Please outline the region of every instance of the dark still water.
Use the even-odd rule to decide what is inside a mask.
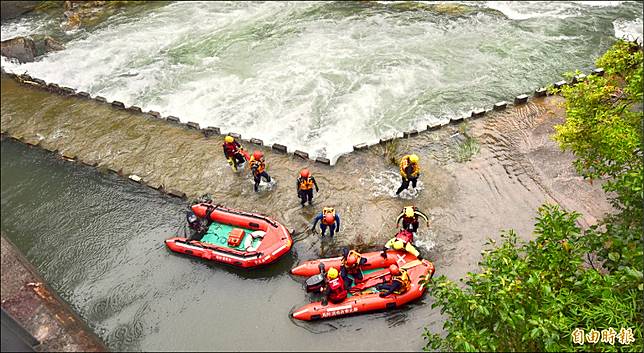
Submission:
[[[216,351],[220,350],[247,351],[283,350],[296,351],[331,350],[422,350],[422,327],[429,325],[436,331],[441,327],[440,314],[430,308],[430,296],[401,310],[310,323],[294,322],[288,313],[309,301],[300,283],[287,273],[296,262],[297,239],[292,252],[268,268],[246,271],[173,254],[164,247],[162,240],[183,232],[185,202],[171,198],[117,176],[100,174],[96,169],[58,159],[51,153],[6,139],[1,142],[1,229],[27,257],[49,283],[87,322],[112,350],[141,351],[178,350]]]

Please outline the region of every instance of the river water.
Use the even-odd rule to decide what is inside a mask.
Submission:
[[[419,233],[420,246],[437,266],[437,272],[455,280],[476,269],[484,239],[512,227],[524,238],[530,238],[536,209],[542,202],[555,202],[583,213],[586,226],[610,209],[599,186],[584,184],[571,167],[571,155],[561,153],[549,136],[563,114],[555,96],[472,122],[471,132],[482,150],[468,164],[453,161],[462,128],[453,126],[399,141],[395,158],[412,150],[420,154],[423,171],[418,189],[393,197],[399,182],[396,166],[388,162],[382,145],[342,157],[333,168],[264,150],[275,182],[255,195],[248,175],[234,175],[221,156],[220,137],[206,140],[201,134],[90,101],[29,88],[2,77],[2,130],[99,164],[143,176],[145,180],[186,191],[192,197],[209,191],[226,206],[265,213],[298,230],[292,252],[270,267],[257,271],[243,271],[174,254],[164,248],[163,240],[182,231],[186,203],[108,173],[55,158],[52,154],[7,140],[2,142],[1,229],[113,350],[421,350],[423,326],[440,333],[441,319],[429,296],[405,309],[308,324],[290,321],[288,311],[307,302],[302,286],[287,273],[297,261],[335,253],[342,244],[378,248],[393,232],[395,216],[403,206],[413,203],[430,215],[433,224]],[[223,128],[335,159],[356,144],[495,102],[559,79],[562,71],[587,68],[618,37],[641,27],[641,2],[509,3],[505,2],[425,3],[202,2],[195,4],[158,2],[130,8],[94,27],[70,32],[60,31],[61,18],[41,14],[2,24],[2,37],[50,33],[63,40],[67,48],[24,66],[2,59],[2,68],[11,72],[28,72],[33,76],[181,118]],[[322,205],[335,205],[343,217],[343,230],[329,248],[305,227]],[[294,177],[302,167],[312,168],[321,188],[314,207],[301,208],[294,194]]]
[[[352,145],[376,140],[384,135],[404,131],[484,107],[561,79],[561,73],[578,69],[588,71],[596,60],[619,36],[642,37],[642,2],[621,1],[527,2],[154,2],[129,8],[99,24],[67,32],[61,30],[62,16],[39,14],[2,24],[2,39],[23,35],[50,34],[64,42],[66,50],[49,54],[36,62],[20,65],[2,58],[2,66],[7,72],[22,73],[115,100],[201,124],[284,145],[333,160],[352,149]]]
[[[428,296],[404,309],[323,322],[308,323],[291,321],[289,312],[307,302],[302,285],[287,273],[297,260],[291,252],[270,267],[252,271],[240,270],[171,253],[163,244],[163,239],[181,232],[186,204],[112,174],[101,174],[96,169],[55,158],[53,154],[5,139],[1,145],[1,228],[53,287],[88,323],[112,350],[145,351],[252,351],[275,350],[306,351],[334,350],[339,351],[418,350],[422,348],[422,328],[429,324],[440,330],[439,314],[431,310]]]

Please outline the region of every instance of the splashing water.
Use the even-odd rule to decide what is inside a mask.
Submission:
[[[59,19],[42,14],[2,24],[2,38],[54,34],[65,43],[66,50],[50,53],[33,63],[19,64],[2,57],[4,71],[22,73],[122,102],[196,123],[263,139],[266,144],[279,143],[308,152],[312,157],[327,156],[333,164],[339,155],[351,151],[353,145],[456,116],[559,80],[563,72],[590,69],[594,60],[620,35],[641,29],[641,3],[613,1],[581,2],[248,2],[181,2],[140,6],[135,10],[124,10],[100,24],[72,32],[61,32]]]

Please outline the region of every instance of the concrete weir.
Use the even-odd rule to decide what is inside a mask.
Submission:
[[[86,326],[82,320],[47,284],[28,261],[12,243],[2,235],[1,240],[1,295],[2,309],[8,313],[15,321],[19,328],[23,328],[31,337],[29,344],[34,351],[66,351],[104,352],[108,350],[101,340]],[[10,333],[2,331],[3,336]]]
[[[146,124],[145,129],[150,132],[145,134],[149,139],[153,133],[159,141],[171,141],[167,135],[176,134],[178,128],[193,139],[198,135],[207,140],[222,136],[220,128],[210,126],[202,128],[195,122],[182,123],[180,118],[175,116],[162,117],[160,113],[155,111],[143,112],[139,106],[126,107],[121,101],[108,102],[104,97],[99,96],[91,97],[87,92],[78,92],[74,94],[73,90],[40,80],[27,75],[3,74],[3,85],[16,81],[33,88],[66,96],[70,99],[88,99],[96,104],[91,110],[101,110],[136,129]],[[173,196],[184,198],[188,195],[196,196],[192,188],[182,188],[170,180],[164,180],[154,173],[150,166],[134,169],[130,167],[111,163],[105,164],[100,159],[100,152],[92,153],[74,153],[67,150],[66,146],[61,146],[48,141],[42,141],[42,134],[35,132],[32,136],[25,132],[15,133],[5,128],[7,118],[3,117],[3,131],[13,138],[31,145],[37,145],[50,151],[65,150],[62,158],[72,161],[77,159],[80,163],[96,166],[123,176],[136,175],[136,182],[144,184]],[[468,116],[457,116],[427,125],[421,131],[414,129],[387,135],[372,143],[365,142],[353,145],[353,155],[368,152],[373,147],[386,144],[398,139],[421,138],[421,136],[452,125],[457,125],[475,118],[483,118],[504,111],[513,104],[501,100],[488,110],[484,108],[475,109]],[[252,137],[242,140],[240,134],[229,131],[229,134],[241,141],[249,141],[253,148],[297,158],[302,163],[333,166],[337,163],[322,155],[313,155],[305,151],[290,148],[284,144],[275,143],[265,146],[263,140]],[[514,106],[526,105],[530,97],[525,93],[514,98]],[[535,91],[534,98],[546,96],[546,89],[540,88]],[[590,75],[603,75],[603,68],[596,68]],[[553,85],[558,88],[566,84],[566,81],[559,81]],[[129,119],[117,112],[124,111],[128,113]],[[137,120],[136,116],[155,118]],[[348,159],[348,155],[342,155],[339,160]],[[133,149],[141,152],[142,145]],[[35,121],[30,123],[38,126],[41,122]],[[89,130],[83,130],[85,134],[93,132]],[[154,153],[154,151],[147,151],[144,153]],[[106,153],[111,154],[112,148]],[[200,185],[202,190],[206,185]],[[585,77],[580,75],[579,80]],[[39,129],[33,126],[34,131]]]

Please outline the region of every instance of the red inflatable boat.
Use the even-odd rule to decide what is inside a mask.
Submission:
[[[176,237],[165,240],[166,246],[172,251],[240,267],[247,268],[269,264],[288,252],[291,248],[292,240],[290,233],[283,225],[265,216],[206,203],[198,203],[191,207],[196,216],[203,218],[207,217],[212,221],[207,231],[200,240],[192,240],[182,237]]]
[[[335,317],[358,313],[392,309],[418,299],[424,294],[426,288],[419,285],[421,279],[433,276],[435,270],[433,264],[426,260],[419,260],[414,256],[404,251],[397,251],[389,250],[386,258],[382,258],[381,252],[375,252],[360,254],[367,259],[367,263],[361,266],[364,275],[363,280],[349,289],[349,296],[343,302],[336,304],[330,302],[325,306],[319,301],[308,304],[295,310],[291,315],[296,319],[308,321]],[[388,269],[390,264],[396,264],[407,271],[411,281],[411,287],[407,292],[400,294],[393,294],[381,298],[375,286],[391,276]],[[319,264],[323,263],[325,272],[332,267],[339,269],[341,265],[341,257],[308,261],[292,269],[290,273],[300,276],[313,276],[320,273]]]

